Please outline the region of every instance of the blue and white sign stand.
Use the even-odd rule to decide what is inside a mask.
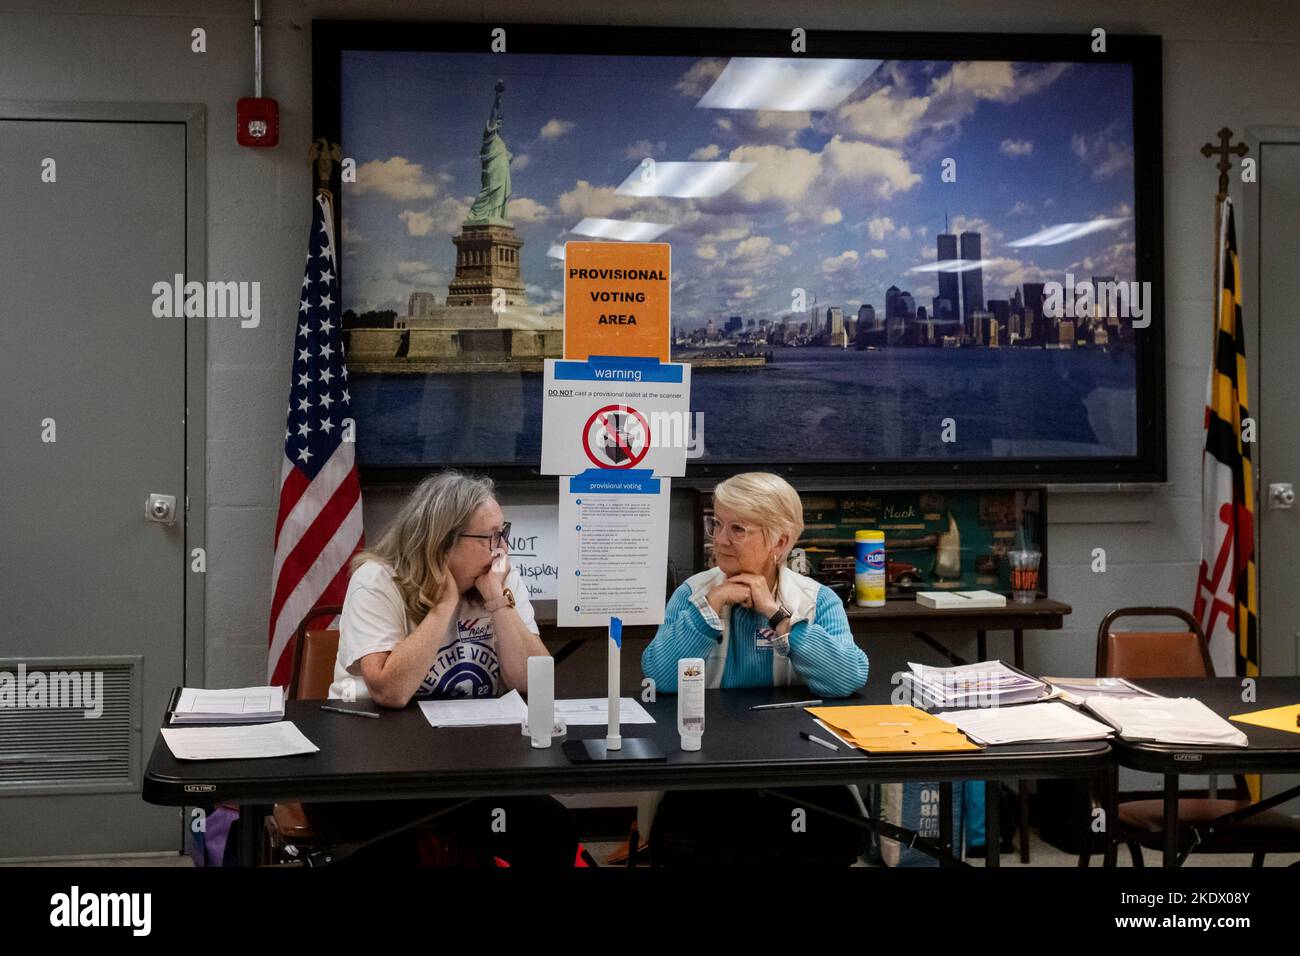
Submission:
[[[608,727],[605,739],[569,739],[562,749],[575,762],[666,759],[652,738],[620,735],[621,648],[623,624],[659,624],[663,621],[669,511],[670,477],[684,475],[689,431],[690,366],[644,358],[594,356],[584,361],[548,360],[546,364],[542,436],[542,473],[558,475],[560,485],[557,616],[560,627],[608,625]]]
[[[605,739],[568,739],[561,748],[573,762],[643,761],[664,761],[666,757],[653,739],[646,737],[622,737],[620,731],[620,701],[622,622],[619,617],[611,616],[609,620],[608,657],[608,724]]]

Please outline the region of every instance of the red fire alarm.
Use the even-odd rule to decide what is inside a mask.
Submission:
[[[259,97],[245,97],[237,101],[237,140],[240,145],[250,147],[275,147],[278,143],[278,103],[275,99]]]

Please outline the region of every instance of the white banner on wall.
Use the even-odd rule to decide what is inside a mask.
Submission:
[[[557,528],[557,505],[511,505],[505,516],[511,523],[509,547],[511,565],[518,570],[527,587],[530,601],[556,599],[559,560],[556,536]]]

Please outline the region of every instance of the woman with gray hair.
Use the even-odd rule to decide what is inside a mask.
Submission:
[[[687,579],[672,596],[665,610],[664,622],[641,658],[644,672],[660,690],[675,691],[679,658],[704,657],[706,685],[713,688],[776,686],[803,683],[822,697],[844,697],[866,684],[869,668],[867,656],[854,642],[841,601],[831,589],[786,567],[786,556],[803,531],[802,504],[796,490],[775,473],[755,472],[733,475],[714,489],[714,514],[706,519],[705,531],[713,540],[716,565]]]
[[[670,598],[659,630],[642,655],[643,672],[661,691],[676,692],[679,658],[704,658],[707,688],[769,687],[803,683],[818,697],[846,697],[868,681],[868,657],[855,643],[841,601],[831,589],[786,567],[787,556],[803,530],[803,508],[797,491],[775,473],[753,472],[733,476],[714,488],[714,513],[706,519],[705,531],[713,540],[716,566],[689,577]],[[665,863],[734,866],[850,864],[860,853],[863,831],[828,815],[811,816],[806,832],[793,832],[789,804],[746,790],[667,792],[657,811],[650,838],[652,858]],[[817,806],[850,817],[866,812],[854,787],[793,788],[814,812]]]
[[[527,658],[548,655],[537,629],[526,586],[509,561],[509,526],[496,499],[491,480],[447,470],[422,480],[377,543],[355,557],[340,622],[340,639],[330,697],[352,700],[368,697],[381,707],[404,708],[415,698],[492,697],[512,688],[527,694]],[[577,848],[577,835],[566,808],[552,797],[490,797],[456,808],[457,800],[404,800],[310,804],[303,807],[312,823],[347,841],[404,827],[436,813],[442,842],[472,848],[481,860],[499,856],[514,866],[572,866]],[[351,859],[356,862],[415,862],[418,842],[408,828],[374,844]],[[510,822],[508,827],[493,826],[502,810]]]
[[[491,480],[445,471],[422,480],[375,546],[355,557],[340,622],[340,640],[330,698],[371,698],[381,706],[404,708],[413,697],[491,697],[511,688],[527,693],[527,658],[549,654],[540,639],[526,587],[508,558],[510,525],[495,498]]]

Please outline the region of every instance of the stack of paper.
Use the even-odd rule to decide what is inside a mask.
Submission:
[[[275,723],[251,726],[163,728],[159,732],[176,759],[185,760],[270,758],[316,752],[320,750],[291,722],[283,721]]]
[[[1112,735],[1112,728],[1079,713],[1061,702],[1050,702],[1011,707],[989,707],[942,713],[938,716],[953,723],[973,739],[988,745],[1039,742],[1060,742],[1105,739]]]
[[[1112,725],[1124,740],[1199,746],[1249,746],[1246,734],[1234,727],[1200,701],[1192,698],[1154,698],[1116,699],[1097,697],[1086,700],[1086,707]]]
[[[1121,678],[1058,678],[1045,676],[1041,678],[1060,694],[1061,699],[1071,704],[1082,705],[1090,697],[1126,698],[1157,697],[1161,696]]]
[[[230,689],[209,689],[181,688],[170,718],[170,725],[237,724],[266,723],[283,719],[285,711],[283,686],[267,686]]]
[[[984,590],[975,591],[923,591],[916,594],[916,602],[923,606],[939,609],[1001,608],[1006,606],[1006,595]]]
[[[902,682],[910,695],[911,702],[919,706],[948,708],[977,706],[982,708],[1042,700],[1054,696],[1054,692],[1043,682],[1016,670],[997,660],[946,668],[937,668],[909,662],[909,671],[903,674]]]
[[[902,705],[862,705],[806,708],[807,712],[815,717],[820,725],[848,745],[869,752],[929,752],[979,750],[954,725],[910,706]]]

